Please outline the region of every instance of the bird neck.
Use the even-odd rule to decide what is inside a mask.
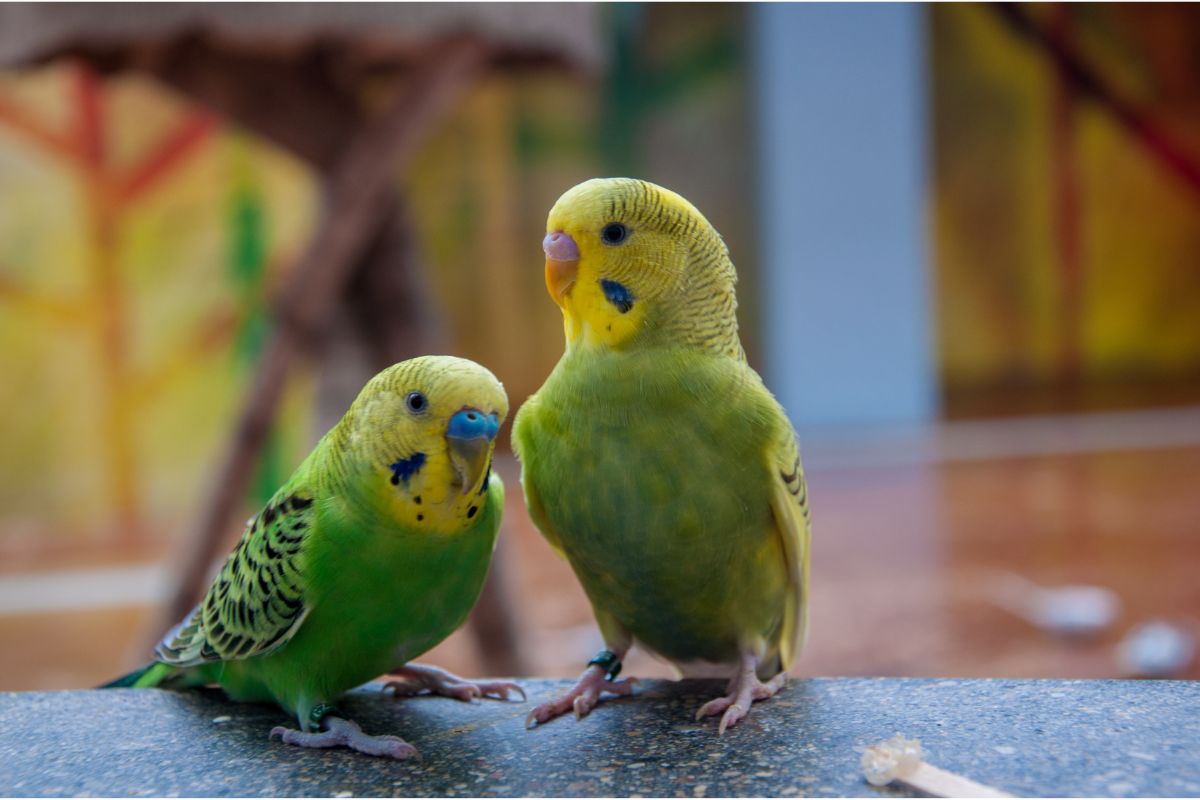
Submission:
[[[736,274],[727,256],[722,256],[723,264],[709,265],[695,273],[705,276],[698,280],[689,275],[685,286],[677,288],[668,302],[658,301],[653,308],[646,309],[637,327],[619,340],[588,322],[588,317],[577,309],[564,308],[564,328],[567,353],[577,352],[584,353],[627,352],[638,349],[671,348],[685,348],[728,357],[744,362],[746,358],[739,335],[735,286]]]

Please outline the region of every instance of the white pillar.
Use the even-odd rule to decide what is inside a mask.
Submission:
[[[918,5],[788,5],[771,3],[751,7],[756,79],[764,333],[766,379],[799,427],[921,422],[937,414],[937,383],[929,265],[926,243],[927,132],[924,9]]]

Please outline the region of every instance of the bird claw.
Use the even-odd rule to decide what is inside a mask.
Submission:
[[[278,735],[283,743],[306,748],[321,749],[342,746],[365,755],[403,760],[421,756],[416,748],[399,737],[391,735],[372,736],[364,733],[358,725],[350,720],[329,716],[322,720],[322,725],[325,729],[319,732],[310,733],[279,726],[272,728],[269,734],[269,739]]]
[[[479,682],[473,684],[481,697],[508,701],[512,693],[519,693],[521,702],[525,702],[527,698],[524,689],[515,682],[497,681]]]
[[[572,710],[577,721],[588,715],[599,702],[602,694],[606,692],[618,696],[631,696],[638,682],[636,678],[628,678],[617,681],[606,680],[605,673],[600,667],[592,666],[587,669],[574,687],[564,695],[551,701],[539,705],[530,711],[525,720],[525,729],[531,729]]]
[[[751,657],[746,657],[741,670],[730,683],[727,695],[708,701],[698,710],[695,719],[699,720],[709,716],[722,715],[718,730],[719,735],[724,733],[726,729],[734,726],[748,715],[753,702],[773,697],[786,683],[787,674],[782,672],[765,683],[759,680],[755,671],[756,660]]]
[[[418,665],[408,665],[395,671],[402,679],[386,682],[380,691],[387,692],[390,688],[395,697],[414,696],[426,691],[433,695],[438,695],[469,702],[477,698],[490,698],[507,701],[515,693],[519,693],[523,703],[527,698],[524,689],[512,681],[471,681],[437,668]]]
[[[728,697],[720,697],[709,701],[702,706],[697,712],[694,719],[698,721],[707,716],[712,716],[720,713],[726,710],[734,702]]]
[[[726,729],[735,725],[749,713],[749,707],[734,703],[726,710],[719,724],[718,731],[718,735],[723,735]]]

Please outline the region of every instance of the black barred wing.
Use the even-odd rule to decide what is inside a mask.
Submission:
[[[217,661],[239,660],[268,653],[287,642],[298,630],[309,610],[304,599],[300,554],[313,522],[313,499],[300,493],[280,493],[251,521],[237,546],[228,558],[202,602],[187,618],[166,635],[156,650],[159,659],[169,664],[182,667]]]
[[[781,633],[780,651],[785,671],[790,668],[798,655],[806,636],[808,611],[807,595],[811,544],[811,514],[808,499],[808,492],[794,432],[780,408],[781,421],[778,438],[768,452],[767,463],[772,484],[772,512],[783,549],[788,571],[789,599],[785,612]]]
[[[793,497],[806,521],[811,525],[811,513],[809,505],[807,484],[801,463],[797,446],[793,435],[783,447],[783,464],[791,458],[791,468],[784,469],[781,465],[777,466],[779,475],[787,490]]]

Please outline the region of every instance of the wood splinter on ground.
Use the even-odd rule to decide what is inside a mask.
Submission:
[[[899,733],[890,739],[868,747],[862,757],[861,764],[867,781],[875,786],[883,786],[894,781],[898,781],[926,794],[936,797],[967,797],[990,798],[1014,797],[1009,794],[923,762],[920,741],[916,739],[906,739]]]

